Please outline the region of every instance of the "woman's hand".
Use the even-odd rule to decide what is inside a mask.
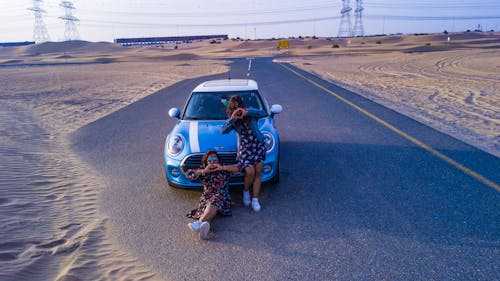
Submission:
[[[247,115],[248,112],[249,111],[243,108],[238,108],[234,110],[231,116],[232,119],[240,119]]]
[[[241,117],[240,109],[238,108],[239,109],[235,109],[232,114],[231,117],[231,119],[240,119]]]
[[[215,163],[211,164],[213,168],[212,167],[212,171],[224,171],[223,169],[223,165],[222,165],[219,163]]]
[[[204,173],[206,174],[222,170],[222,166],[218,163],[209,163],[211,164],[207,164],[207,165],[203,170]]]

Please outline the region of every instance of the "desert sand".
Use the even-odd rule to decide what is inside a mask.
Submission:
[[[110,235],[109,219],[99,208],[99,193],[106,185],[101,175],[77,156],[70,148],[68,136],[77,129],[176,82],[194,77],[227,71],[225,61],[199,60],[196,55],[179,53],[170,55],[151,51],[146,48],[128,49],[110,44],[79,42],[51,43],[19,48],[0,50],[3,62],[0,72],[2,86],[0,110],[0,161],[2,165],[0,172],[0,207],[2,211],[0,215],[0,263],[0,280],[83,280],[160,280],[151,270],[121,248]]]
[[[500,38],[496,36],[483,38],[477,34],[460,34],[447,41],[447,37],[442,35],[405,37],[397,36],[381,39],[380,51],[366,51],[364,46],[370,43],[360,38],[353,39],[347,48],[351,51],[346,55],[333,55],[294,58],[290,60],[295,65],[364,96],[436,129],[499,157],[500,153],[500,82],[498,73],[500,68]],[[393,50],[384,46],[394,46]]]
[[[459,33],[455,34],[400,35],[345,39],[303,38],[290,39],[291,48],[277,50],[277,40],[223,40],[218,44],[209,44],[208,40],[175,46],[124,47],[108,43],[92,43],[80,41],[50,43],[21,47],[0,49],[0,68],[3,98],[29,108],[42,116],[46,126],[55,126],[58,131],[71,132],[88,123],[183,79],[224,72],[228,69],[222,58],[241,57],[275,56],[313,73],[479,148],[500,158],[500,100],[498,72],[500,65],[500,33]],[[44,67],[28,67],[34,65],[48,65]]]
[[[1,117],[1,191],[0,205],[5,211],[0,217],[0,222],[4,227],[0,232],[0,259],[6,266],[0,276],[30,276],[34,272],[42,272],[47,280],[71,280],[72,275],[115,280],[127,276],[132,280],[154,280],[158,278],[147,267],[121,249],[110,236],[108,219],[99,210],[99,190],[106,187],[99,173],[81,161],[70,149],[68,138],[71,133],[92,122],[181,80],[228,71],[228,62],[223,58],[271,56],[293,64],[492,154],[500,158],[500,78],[500,33],[459,33],[455,34],[400,35],[345,39],[305,38],[290,39],[291,48],[277,49],[277,40],[222,40],[219,45],[203,41],[186,44],[142,47],[124,47],[108,43],[93,43],[81,41],[42,44],[0,49]],[[56,266],[57,272],[42,270]],[[18,186],[27,187],[20,192]]]

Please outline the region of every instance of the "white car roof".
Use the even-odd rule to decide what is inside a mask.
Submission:
[[[198,85],[192,92],[218,92],[235,91],[258,90],[258,86],[256,81],[248,79],[227,79],[223,80],[213,80],[204,82]]]

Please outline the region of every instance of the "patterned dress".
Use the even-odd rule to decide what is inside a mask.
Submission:
[[[203,184],[203,192],[201,196],[198,208],[189,212],[186,216],[198,220],[210,203],[218,208],[218,213],[224,216],[232,216],[231,207],[231,199],[228,186],[230,175],[228,172],[216,172],[207,174],[204,176],[195,177],[193,172],[190,168],[186,173],[188,177],[193,180],[199,179]]]
[[[239,136],[240,140],[240,144],[239,149],[237,153],[237,159],[242,169],[256,164],[265,160],[266,153],[266,149],[264,143],[258,141],[256,137],[252,133],[251,129],[242,126],[241,132]]]

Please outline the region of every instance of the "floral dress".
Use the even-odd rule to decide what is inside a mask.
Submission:
[[[237,153],[237,159],[242,169],[247,168],[245,167],[256,165],[256,164],[265,160],[266,150],[264,143],[258,141],[256,137],[252,133],[251,129],[242,126],[241,132],[239,136],[240,140],[240,146]]]
[[[224,216],[232,216],[231,207],[231,199],[228,186],[230,175],[228,172],[219,172],[209,173],[204,176],[196,177],[190,168],[186,173],[187,177],[191,180],[199,179],[203,184],[203,192],[201,196],[198,208],[189,212],[186,216],[198,220],[208,206],[211,204],[217,207],[218,213]]]

